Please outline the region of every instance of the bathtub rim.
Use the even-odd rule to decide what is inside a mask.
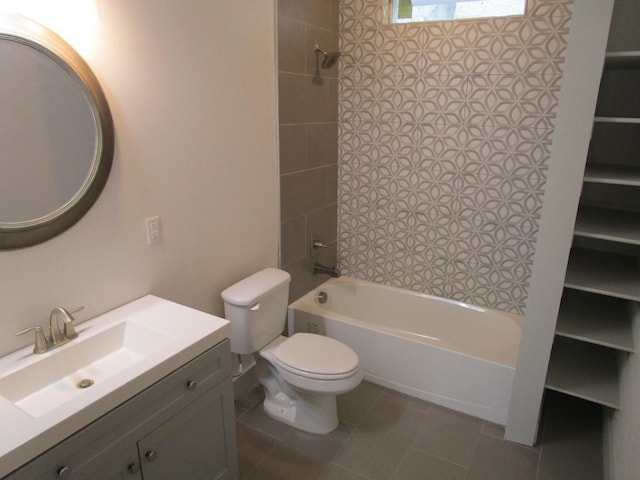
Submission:
[[[345,276],[337,278],[330,278],[290,304],[287,309],[301,310],[324,318],[326,313],[330,313],[332,319],[343,322],[355,324],[370,331],[383,331],[387,334],[416,343],[426,343],[434,348],[451,351],[464,356],[515,370],[517,364],[519,347],[521,342],[524,317],[520,315],[487,307],[477,306],[457,300],[447,298],[355,278]],[[471,353],[450,343],[440,344],[432,339],[430,340],[417,334],[377,324],[373,325],[365,321],[325,309],[315,301],[315,297],[323,287],[328,285],[353,284],[358,283],[376,288],[389,290],[435,301],[442,302],[466,309],[481,313],[488,312],[500,315],[515,323],[520,330],[521,336],[514,357],[510,362],[502,362]],[[295,332],[295,324],[287,318],[287,331],[290,336]],[[299,308],[302,304],[305,308]]]

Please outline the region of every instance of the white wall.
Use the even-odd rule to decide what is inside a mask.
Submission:
[[[49,310],[58,304],[70,308],[84,304],[85,310],[76,316],[80,322],[150,292],[222,316],[223,310],[219,293],[231,283],[260,268],[277,265],[278,233],[274,0],[227,2],[132,0],[105,0],[100,3],[101,22],[96,27],[94,42],[73,41],[101,81],[113,113],[116,135],[114,166],[104,192],[89,213],[67,232],[41,245],[19,250],[0,252],[0,355],[28,344],[32,339],[13,336],[18,330],[34,324],[47,324]],[[144,218],[160,215],[164,238],[162,244],[147,246]]]
[[[574,3],[566,60],[559,101],[556,129],[554,133],[547,181],[525,316],[524,326],[505,436],[509,440],[529,445],[535,443],[546,375],[555,329],[584,171],[612,10],[613,0],[581,0]]]

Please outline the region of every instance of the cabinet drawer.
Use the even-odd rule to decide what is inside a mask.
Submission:
[[[138,461],[136,446],[137,441],[147,435],[178,412],[210,390],[230,375],[231,362],[229,340],[224,340],[121,405],[106,414],[3,479],[8,480],[52,480],[60,478],[57,473],[60,468],[65,466],[78,473],[67,478],[87,480],[121,478],[119,472],[127,472],[129,465]],[[93,465],[105,465],[105,458],[110,458],[107,469],[94,470],[95,476],[86,476]],[[126,478],[139,478],[133,475]]]
[[[157,416],[171,415],[188,403],[194,400],[231,374],[231,358],[229,341],[225,340],[211,349],[205,352],[156,383],[119,407],[120,412],[119,416],[134,419],[138,423],[145,418],[149,420]]]

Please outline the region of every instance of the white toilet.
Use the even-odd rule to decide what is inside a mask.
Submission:
[[[237,354],[252,354],[259,351],[262,361],[258,361],[256,373],[265,390],[264,409],[271,417],[305,431],[313,433],[328,433],[338,426],[336,395],[350,391],[360,384],[363,378],[357,354],[347,346],[329,337],[305,333],[297,333],[290,337],[280,336],[285,327],[290,276],[287,272],[273,268],[267,268],[231,286],[222,292],[226,318],[231,324],[231,351]]]

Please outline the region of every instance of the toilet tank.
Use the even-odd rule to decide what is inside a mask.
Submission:
[[[280,335],[285,327],[289,288],[291,277],[287,272],[273,268],[266,268],[240,281],[224,290],[221,295],[224,301],[225,317],[231,324],[231,351],[240,354],[250,354],[258,351]]]

